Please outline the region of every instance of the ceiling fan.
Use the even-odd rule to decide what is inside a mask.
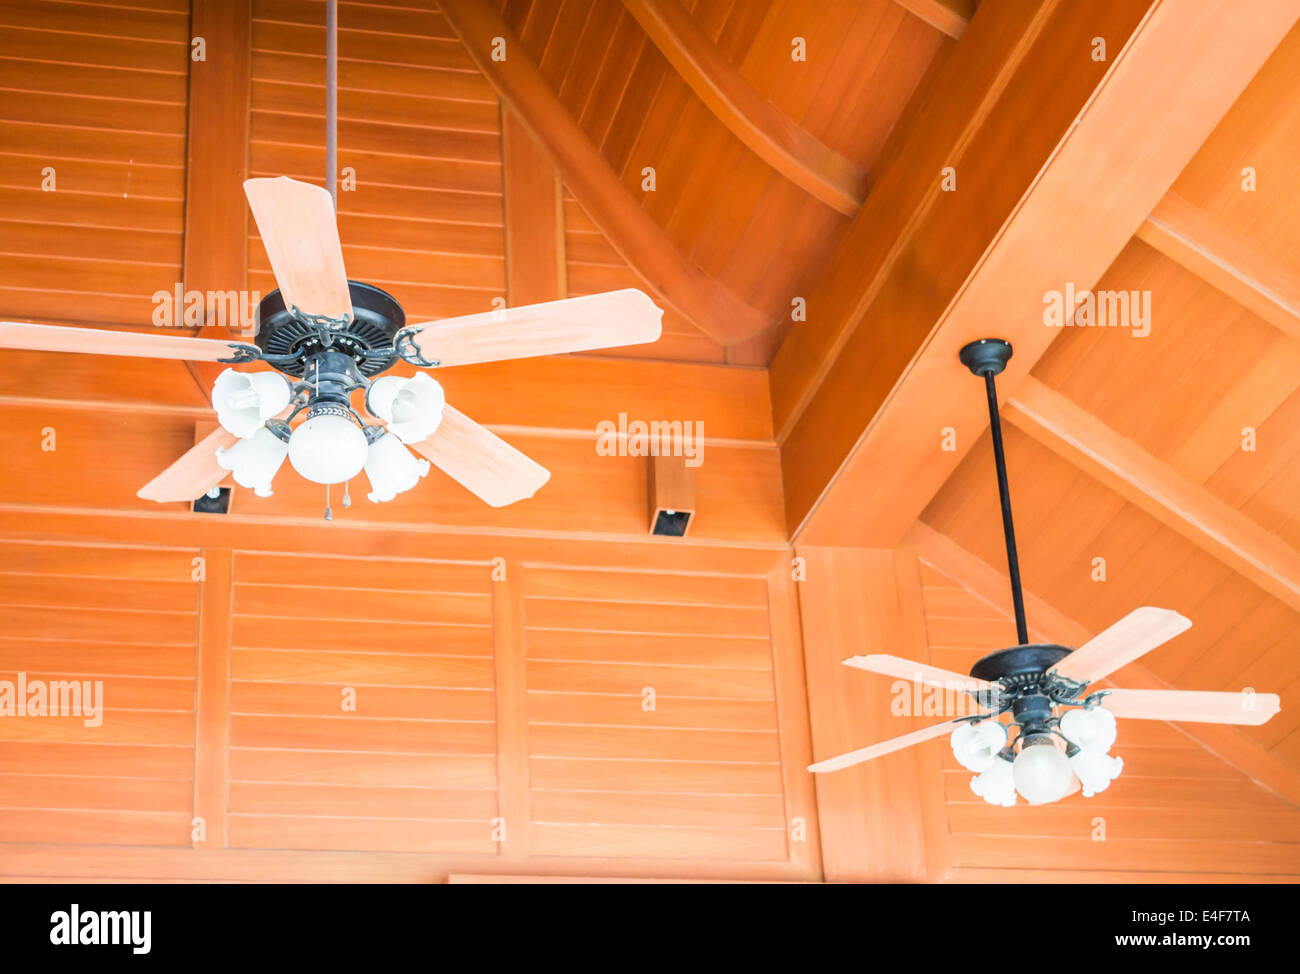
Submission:
[[[338,49],[337,4],[326,2],[326,189],[285,177],[247,179],[243,185],[279,288],[259,302],[255,344],[189,337],[0,321],[0,348],[163,358],[236,364],[264,361],[280,373],[224,371],[213,386],[213,404],[220,426],[140,490],[139,497],[160,502],[196,500],[230,476],[262,497],[271,495],[271,481],[285,459],[305,478],[327,486],[325,519],[330,519],[329,485],[347,482],[364,470],[371,483],[370,501],[383,502],[416,485],[432,464],[492,506],[501,507],[532,496],[550,478],[547,470],[445,402],[442,386],[423,371],[410,379],[379,375],[400,361],[427,369],[654,342],[660,337],[662,312],[641,290],[627,289],[409,325],[397,300],[377,287],[347,279],[336,222]],[[365,410],[384,424],[368,422],[351,400],[358,391]],[[289,424],[305,410],[306,420],[293,429]]]
[[[256,345],[211,339],[0,321],[0,348],[150,357],[241,364],[263,360],[280,373],[225,370],[214,385],[213,402],[221,427],[142,488],[138,496],[160,502],[196,500],[232,473],[238,483],[268,497],[271,479],[286,458],[302,477],[325,485],[345,483],[365,470],[371,483],[370,499],[380,503],[415,485],[432,463],[489,504],[500,507],[531,496],[550,478],[547,470],[445,402],[441,386],[425,372],[408,379],[379,375],[399,361],[430,368],[564,353],[656,341],[662,312],[641,290],[627,289],[410,325],[395,298],[378,288],[346,278],[331,194],[321,187],[284,177],[248,179],[243,185],[279,286],[259,302]],[[370,422],[352,404],[352,392],[363,390],[365,409],[387,425]],[[295,429],[289,424],[305,411],[307,419]]]
[[[1013,602],[1019,645],[991,653],[974,663],[969,676],[885,654],[860,655],[844,660],[844,665],[904,679],[965,696],[975,712],[812,764],[810,772],[833,772],[948,734],[955,758],[972,773],[971,790],[991,804],[1011,807],[1020,795],[1033,805],[1054,802],[1081,790],[1086,798],[1106,789],[1122,770],[1122,760],[1108,753],[1117,738],[1115,717],[1254,725],[1263,724],[1281,710],[1278,695],[1269,693],[1087,688],[1190,628],[1192,622],[1173,610],[1149,607],[1138,608],[1075,650],[1056,644],[1029,644],[995,384],[1012,355],[1011,344],[998,339],[981,339],[961,348],[960,361],[985,382]],[[1006,725],[997,719],[1004,713],[1011,717]]]

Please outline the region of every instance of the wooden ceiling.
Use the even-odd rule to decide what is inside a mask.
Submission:
[[[632,286],[666,308],[663,339],[653,345],[440,373],[450,401],[549,467],[553,479],[534,499],[495,511],[438,474],[387,505],[358,500],[326,526],[320,492],[284,470],[266,500],[240,490],[224,519],[138,500],[135,490],[196,442],[213,373],[177,362],[0,352],[0,679],[23,672],[106,680],[105,728],[0,722],[0,876],[17,878],[407,880],[486,874],[832,879],[1273,879],[1294,882],[1300,862],[1300,255],[1300,3],[1259,0],[1253,21],[1191,1],[885,0],[346,0],[340,3],[339,163],[356,183],[339,194],[338,219],[349,275],[392,291],[413,321]],[[0,318],[147,329],[158,290],[276,286],[238,186],[246,175],[324,181],[324,9],[322,0],[54,0],[0,5]],[[866,644],[956,669],[1012,639],[984,399],[955,349],[989,333],[1011,338],[1018,354],[1000,383],[1031,629],[1073,646],[1140,604],[1177,608],[1195,627],[1115,677],[1126,686],[1277,691],[1283,713],[1257,729],[1128,721],[1120,730],[1127,772],[1104,797],[1034,809],[984,806],[939,743],[815,782],[806,763],[909,728],[887,713],[889,685],[837,665]],[[593,430],[619,415],[703,422],[706,450],[689,539],[647,538],[645,459],[596,455]],[[1044,326],[1043,294],[1066,286],[1151,293],[1151,330]],[[1095,814],[1110,823],[1106,843],[1089,838]]]

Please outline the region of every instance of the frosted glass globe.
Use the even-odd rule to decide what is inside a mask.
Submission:
[[[1117,740],[1117,724],[1114,714],[1101,706],[1090,709],[1073,709],[1068,711],[1061,717],[1060,726],[1061,733],[1070,741],[1082,749],[1106,753]]]
[[[1048,739],[1040,743],[1026,742],[1013,764],[1013,772],[1016,791],[1033,805],[1057,801],[1065,796],[1072,784],[1072,772],[1068,757]]]
[[[362,471],[367,455],[367,444],[365,435],[360,428],[348,419],[337,415],[324,414],[311,417],[293,432],[289,442],[288,455],[291,465],[305,479],[321,484],[337,484],[355,477]]]

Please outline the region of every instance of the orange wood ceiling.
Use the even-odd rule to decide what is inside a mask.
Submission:
[[[182,365],[7,352],[0,382],[0,429],[14,434],[0,482],[0,674],[38,670],[27,647],[60,648],[59,667],[109,681],[111,737],[91,740],[74,727],[9,731],[0,750],[0,844],[0,875],[129,877],[432,879],[457,871],[541,871],[625,874],[808,878],[820,875],[798,613],[767,380],[765,367],[790,326],[790,299],[811,292],[850,221],[764,164],[708,111],[617,0],[505,0],[494,4],[568,111],[675,247],[773,322],[765,333],[727,349],[672,309],[656,346],[447,374],[448,398],[554,470],[544,496],[494,512],[442,479],[380,508],[366,504],[318,536],[319,493],[286,476],[270,500],[241,495],[228,525],[138,501],[135,489],[190,445],[206,397]],[[55,1],[0,5],[0,316],[145,327],[155,292],[181,280],[185,229],[189,4],[183,0]],[[358,190],[339,194],[339,226],[351,275],[393,290],[413,320],[483,310],[507,290],[500,100],[433,1],[341,2],[340,165],[355,167]],[[1033,376],[1223,502],[1300,549],[1299,331],[1283,331],[1137,237],[1097,286],[1153,291],[1152,335],[1066,328],[1035,367]],[[1144,661],[1153,675],[1183,689],[1274,689],[1284,697],[1279,718],[1239,732],[1293,771],[1300,767],[1300,662],[1296,611],[1016,427],[1006,430],[1027,589],[1090,632],[1148,602],[1182,610],[1196,625]],[[1123,879],[1170,869],[1206,877],[1298,875],[1296,810],[1170,725],[1130,721],[1121,730],[1128,771],[1102,803],[1007,811],[978,804],[946,753],[926,808],[951,879],[1009,878],[1006,861],[1022,855],[1063,877],[1087,869]],[[686,0],[693,19],[763,98],[874,177],[896,155],[919,90],[959,44],[892,1]],[[1171,188],[1181,198],[1293,275],[1300,267],[1300,30],[1293,30]],[[324,32],[320,0],[253,0],[248,174],[323,178]],[[642,462],[591,456],[590,428],[619,411],[704,420],[710,439],[692,539],[675,547],[645,540]],[[1006,614],[936,566],[922,565],[915,624],[933,663],[957,669],[1010,638]],[[987,435],[926,508],[922,521],[992,567],[1003,563]],[[569,294],[646,284],[566,189],[562,257]],[[197,858],[188,833],[197,808],[221,820],[222,844]],[[341,730],[336,701],[343,686],[361,687],[364,730]],[[255,229],[249,227],[249,287],[274,287]],[[525,818],[512,847],[480,827],[496,813]],[[192,558],[226,552],[227,574],[195,585]],[[334,569],[327,606],[302,582],[305,567]],[[1098,807],[1114,829],[1106,845],[1085,838]],[[213,648],[230,645],[228,709]],[[893,809],[882,828],[912,829],[915,809]],[[303,642],[311,619],[327,619],[335,634]],[[1258,451],[1240,450],[1241,427],[1258,428]],[[58,428],[59,450],[39,449],[44,426]],[[494,557],[509,560],[508,584],[488,574]],[[788,823],[802,815],[813,834],[795,842]],[[794,36],[807,40],[808,62],[789,59]],[[645,686],[660,693],[659,711],[640,709]],[[1107,558],[1108,581],[1089,578],[1096,556]],[[641,191],[642,167],[656,168],[656,191]],[[56,169],[57,192],[41,192],[45,165]],[[209,761],[229,751],[228,781]],[[34,782],[33,760],[58,771]],[[1259,188],[1241,191],[1247,165]]]

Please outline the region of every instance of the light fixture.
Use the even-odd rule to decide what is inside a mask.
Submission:
[[[324,485],[342,483],[356,476],[362,471],[367,459],[367,442],[365,433],[351,418],[344,407],[326,403],[313,407],[307,420],[292,433],[288,446],[288,454],[291,465],[305,479]]]
[[[1114,714],[1102,706],[1095,706],[1090,709],[1072,709],[1063,714],[1060,720],[1060,731],[1071,743],[1084,750],[1107,752],[1117,739],[1117,723]]]
[[[373,489],[367,496],[374,503],[390,501],[398,494],[414,487],[429,471],[430,465],[427,460],[417,459],[410,453],[397,436],[390,432],[384,432],[371,442],[368,448],[364,469]]]
[[[418,373],[410,379],[394,376],[385,376],[372,383],[367,391],[366,402],[368,410],[386,423],[389,431],[408,444],[420,443],[435,432],[441,421],[445,403],[445,397],[441,385],[425,373]]]
[[[213,386],[212,402],[219,424],[229,432],[242,438],[251,437],[270,419],[280,413],[290,403],[291,387],[282,376],[274,372],[240,373],[228,368],[219,375]]]
[[[950,738],[950,744],[957,761],[969,770],[978,773],[984,772],[991,767],[1006,743],[1007,731],[1004,725],[995,720],[988,720],[978,723],[962,723],[954,730]]]
[[[1034,734],[1024,741],[1013,764],[1015,790],[1031,804],[1043,804],[1059,800],[1067,795],[1072,785],[1072,772],[1069,758],[1056,744],[1053,738],[1046,734]]]
[[[1069,759],[1071,767],[1081,786],[1083,796],[1089,798],[1106,789],[1113,780],[1119,776],[1123,768],[1122,758],[1098,751],[1080,749]]]
[[[985,770],[971,779],[970,786],[973,792],[990,804],[1006,807],[1013,807],[1016,803],[1016,792],[1013,763],[1000,753]]]
[[[1117,737],[1117,723],[1113,713],[1101,706],[1089,708],[1074,709],[1067,712],[1060,718],[1059,731],[1075,748],[1069,759],[1075,775],[1079,780],[1085,797],[1090,797],[1106,789],[1123,770],[1123,759],[1107,754]]]
[[[272,422],[258,429],[249,437],[241,439],[229,448],[219,448],[215,454],[217,462],[223,469],[230,470],[237,483],[244,487],[253,489],[257,496],[268,497],[272,495],[271,481],[283,462],[289,450],[289,434],[287,424]]]

